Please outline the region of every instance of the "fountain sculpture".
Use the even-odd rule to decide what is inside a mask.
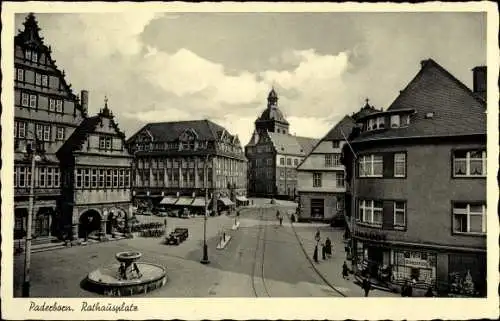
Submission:
[[[162,286],[166,283],[167,279],[165,268],[159,265],[137,261],[142,257],[142,253],[135,251],[124,251],[116,254],[115,257],[119,263],[92,271],[86,278],[85,286],[88,290],[102,294],[113,296],[125,296],[149,292]]]

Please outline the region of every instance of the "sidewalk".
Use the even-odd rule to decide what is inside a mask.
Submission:
[[[345,260],[350,268],[351,266],[350,262],[346,260],[346,256],[343,239],[343,230],[333,228],[326,224],[311,226],[293,224],[292,228],[294,229],[297,236],[310,261],[314,264],[316,271],[334,287],[348,297],[364,297],[364,292],[360,286],[354,283],[355,279],[353,274],[349,275],[348,280],[342,278],[342,266]],[[332,242],[332,257],[322,261],[321,245],[328,236]],[[398,294],[379,290],[372,288],[369,294],[370,297],[398,297]],[[318,248],[318,257],[319,263],[314,263],[313,258],[314,249],[316,242],[314,239],[315,233],[319,228],[321,236]]]

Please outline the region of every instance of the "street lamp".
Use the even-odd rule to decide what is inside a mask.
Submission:
[[[36,162],[41,160],[41,156],[36,153],[41,152],[38,139],[35,134],[35,149],[31,148],[27,148],[27,152],[31,159],[31,176],[30,181],[29,204],[28,214],[27,221],[27,226],[25,246],[25,256],[24,275],[24,279],[22,291],[22,297],[30,297],[30,275],[31,253],[32,228],[32,224],[34,208],[34,193]]]
[[[203,252],[203,256],[200,262],[200,263],[205,264],[209,264],[210,262],[208,258],[208,249],[206,241],[207,216],[208,214],[208,179],[207,170],[208,160],[208,156],[207,154],[205,158],[204,169],[204,174],[205,196],[205,205],[204,226],[204,237]]]

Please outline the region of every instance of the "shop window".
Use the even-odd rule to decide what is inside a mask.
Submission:
[[[458,150],[453,152],[453,171],[454,177],[486,177],[486,151],[484,150],[466,151],[462,150]]]

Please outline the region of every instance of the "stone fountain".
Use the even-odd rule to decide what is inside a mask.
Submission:
[[[128,296],[136,294],[145,293],[149,292],[163,286],[167,280],[166,271],[164,267],[156,264],[141,262],[137,261],[142,257],[142,253],[135,251],[124,251],[116,254],[115,257],[119,263],[92,271],[86,278],[85,287],[89,290],[98,293],[111,296]]]

